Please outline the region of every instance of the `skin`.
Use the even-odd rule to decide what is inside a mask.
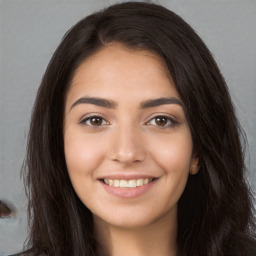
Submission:
[[[174,103],[165,104],[141,109],[141,103],[145,101],[165,97],[172,97],[181,100],[162,59],[153,53],[140,50],[130,50],[117,43],[113,43],[104,47],[84,61],[77,69],[66,97],[64,124],[64,144],[66,161],[70,178],[74,188],[81,201],[92,211],[95,223],[95,233],[104,251],[108,251],[112,256],[119,255],[176,255],[177,215],[177,203],[186,185],[187,180],[190,170],[194,175],[198,170],[198,156],[194,153],[191,135],[182,105]],[[152,177],[157,178],[146,191],[138,196],[125,198],[108,193],[105,189],[101,179],[118,175],[127,178],[133,176]],[[74,103],[82,97],[94,97],[107,99],[115,102],[115,108],[109,108],[88,103]],[[92,119],[87,118],[92,115],[101,117],[96,124]],[[158,122],[157,116],[163,116],[163,122]]]

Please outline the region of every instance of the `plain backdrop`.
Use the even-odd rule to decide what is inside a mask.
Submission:
[[[26,142],[31,112],[36,93],[43,74],[50,59],[65,32],[80,19],[93,12],[115,3],[125,1],[83,0],[2,0],[0,4],[0,114],[1,121],[0,126],[0,199],[7,201],[17,210],[14,217],[0,219],[0,255],[12,254],[22,249],[23,244],[27,236],[27,221],[26,212],[27,202],[22,181],[20,177],[20,171],[26,148]],[[238,116],[248,138],[247,166],[250,171],[250,182],[256,189],[256,110],[255,106],[256,90],[256,0],[158,0],[153,2],[161,4],[183,17],[197,32],[209,47],[221,69],[230,89],[231,94],[236,107]]]

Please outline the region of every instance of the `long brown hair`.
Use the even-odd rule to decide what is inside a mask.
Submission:
[[[241,256],[245,254],[246,243],[255,231],[252,209],[252,198],[245,179],[245,172],[243,146],[243,132],[235,115],[234,110],[226,84],[211,54],[203,42],[188,24],[177,15],[163,7],[153,4],[131,2],[115,5],[87,17],[76,24],[64,37],[49,63],[38,92],[33,112],[28,142],[27,155],[24,167],[24,173],[29,199],[29,215],[31,222],[31,231],[27,247],[32,252],[45,252],[49,255],[60,256],[87,256],[96,255],[97,243],[93,235],[93,218],[91,212],[78,198],[70,182],[65,161],[63,142],[63,111],[66,93],[75,70],[82,61],[102,47],[113,41],[119,42],[132,49],[145,49],[154,52],[163,58],[170,73],[184,105],[194,144],[200,158],[200,173],[189,177],[187,185],[178,205],[178,243],[180,255],[197,256]]]

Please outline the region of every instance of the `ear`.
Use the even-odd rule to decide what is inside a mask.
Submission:
[[[197,152],[194,152],[192,156],[190,167],[189,173],[191,174],[189,175],[194,175],[198,173],[200,168],[199,161],[199,157]]]

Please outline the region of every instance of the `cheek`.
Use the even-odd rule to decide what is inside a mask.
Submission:
[[[99,165],[102,160],[103,156],[104,156],[103,151],[104,150],[103,145],[100,145],[100,140],[82,133],[76,132],[71,132],[72,130],[67,129],[65,132],[64,139],[65,157],[68,170],[71,177],[74,174],[83,175],[90,174]]]
[[[182,137],[176,136],[178,137],[167,139],[162,141],[162,145],[161,150],[155,151],[155,160],[167,177],[163,181],[162,187],[164,191],[163,192],[166,196],[166,205],[169,205],[170,208],[177,204],[186,186],[191,162],[192,154],[192,142],[190,136],[186,136]]]
[[[151,147],[151,155],[155,162],[162,170],[166,177],[164,181],[166,186],[162,186],[166,189],[166,193],[172,198],[173,202],[178,200],[182,193],[186,185],[187,180],[191,163],[193,146],[192,145],[192,140],[189,132],[185,132],[181,133],[175,133],[175,135],[163,136],[162,138],[158,137],[158,140],[154,142],[155,147]]]
[[[177,133],[165,136],[154,138],[151,143],[150,149],[151,153],[155,160],[160,165],[165,169],[165,168],[169,169],[168,166],[173,167],[169,170],[177,171],[184,168],[189,168],[192,157],[192,152],[193,148],[192,139],[188,130],[187,132]]]

